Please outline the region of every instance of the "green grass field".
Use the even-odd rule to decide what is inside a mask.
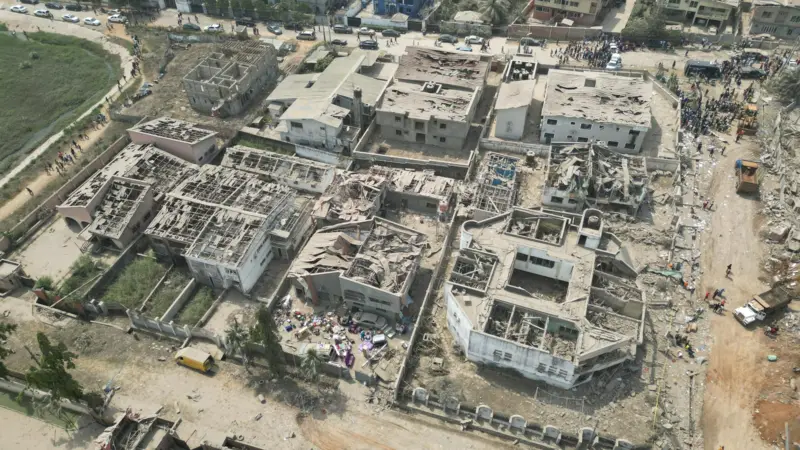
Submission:
[[[28,41],[5,34],[0,35],[0,78],[3,82],[0,88],[0,130],[0,174],[5,173],[27,154],[48,137],[70,123],[94,103],[102,99],[120,76],[119,57],[105,52],[100,44],[67,36],[41,32],[28,34]]]

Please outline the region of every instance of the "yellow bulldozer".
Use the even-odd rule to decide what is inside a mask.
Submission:
[[[738,159],[735,163],[735,169],[737,177],[736,182],[736,193],[758,193],[760,182],[763,176],[763,172],[758,162],[754,161]]]

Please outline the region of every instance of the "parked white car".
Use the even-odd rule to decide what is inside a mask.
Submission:
[[[607,64],[606,66],[606,70],[620,70],[622,67],[622,58],[620,54],[614,53],[616,54],[613,54],[610,60]]]
[[[12,12],[24,14],[27,14],[27,8],[21,5],[15,5],[10,8],[11,13]]]
[[[62,20],[68,22],[75,23],[79,23],[80,19],[76,16],[71,14],[66,14],[62,16]]]
[[[101,23],[98,19],[91,17],[87,17],[84,19],[84,23],[88,25],[95,26],[99,26],[102,24]]]
[[[115,14],[110,16],[109,15],[108,22],[115,23],[123,23],[127,22],[127,18],[126,17],[119,14]]]
[[[358,35],[362,35],[373,36],[375,33],[375,31],[367,27],[361,27],[358,31]]]
[[[216,24],[216,23],[206,27],[205,30],[211,32],[219,32],[223,31],[222,27],[220,24]]]
[[[36,10],[34,11],[34,15],[38,17],[47,18],[51,17],[52,15],[49,11],[45,9],[46,10]]]
[[[465,43],[470,44],[483,45],[485,40],[481,37],[476,36],[472,35],[473,36],[467,36],[465,39]]]

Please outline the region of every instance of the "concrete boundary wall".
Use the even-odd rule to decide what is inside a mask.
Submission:
[[[602,27],[571,27],[529,24],[516,24],[508,26],[508,37],[512,39],[518,39],[524,37],[528,37],[552,40],[583,40],[584,38],[593,39],[597,38],[603,34]]]
[[[394,400],[397,401],[402,391],[402,385],[408,367],[408,363],[420,334],[421,324],[423,320],[429,312],[431,300],[435,296],[435,292],[442,287],[442,278],[447,265],[446,263],[450,253],[450,247],[455,237],[460,231],[460,226],[456,226],[458,214],[454,214],[448,225],[449,227],[448,232],[442,247],[440,256],[437,262],[436,268],[430,282],[422,302],[419,313],[406,350],[398,372],[396,381],[394,385]]]
[[[333,165],[338,165],[340,154],[332,152],[318,149],[297,144],[295,144],[295,152],[298,156],[320,162]]]
[[[532,151],[539,157],[545,157],[549,155],[550,146],[542,144],[529,143],[507,140],[494,139],[490,138],[485,138],[480,140],[480,148],[485,151],[491,151],[508,152],[522,155],[526,155]]]
[[[192,278],[183,289],[160,319],[163,322],[170,322],[194,293],[197,287],[196,279]]]
[[[139,244],[146,241],[142,239],[144,235],[139,235],[119,256],[87,290],[84,298],[91,300],[95,297],[99,297],[100,292],[119,271],[136,257]]]
[[[145,298],[141,305],[138,309],[138,311],[143,311],[146,305],[155,293],[162,285],[168,276],[172,271],[176,267],[172,263],[165,273],[159,280],[149,293]]]
[[[510,441],[517,441],[516,443],[525,447],[553,450],[552,441],[557,436],[560,444],[569,448],[577,447],[582,448],[580,444],[586,445],[584,437],[590,437],[594,444],[593,449],[617,450],[617,438],[612,436],[601,436],[594,432],[587,433],[587,429],[567,430],[559,429],[556,424],[541,424],[530,421],[519,415],[508,415],[494,411],[487,405],[467,405],[451,399],[439,399],[425,389],[418,388],[394,404],[398,409],[411,413],[420,413],[444,421],[461,425],[465,429],[475,430]],[[651,449],[651,445],[637,445],[630,448],[640,450]]]
[[[645,157],[645,166],[648,171],[656,170],[660,170],[672,172],[676,172],[681,162],[677,159],[671,159],[652,157]]]

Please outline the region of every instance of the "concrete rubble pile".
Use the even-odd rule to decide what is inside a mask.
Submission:
[[[333,221],[357,221],[366,220],[374,214],[377,206],[375,201],[385,189],[388,180],[383,176],[371,174],[348,173],[338,177],[331,186],[331,190],[321,197],[314,206],[313,216]]]
[[[794,150],[800,146],[800,126],[795,124],[800,115],[797,110],[779,112],[777,116],[772,132],[762,138],[762,146],[761,161],[769,172],[777,177],[777,183],[762,183],[760,194],[763,214],[770,219],[765,225],[764,235],[772,257],[766,262],[765,270],[776,275],[774,279],[797,276],[800,272],[796,262],[800,262],[800,220],[797,215],[800,210],[800,157]]]

